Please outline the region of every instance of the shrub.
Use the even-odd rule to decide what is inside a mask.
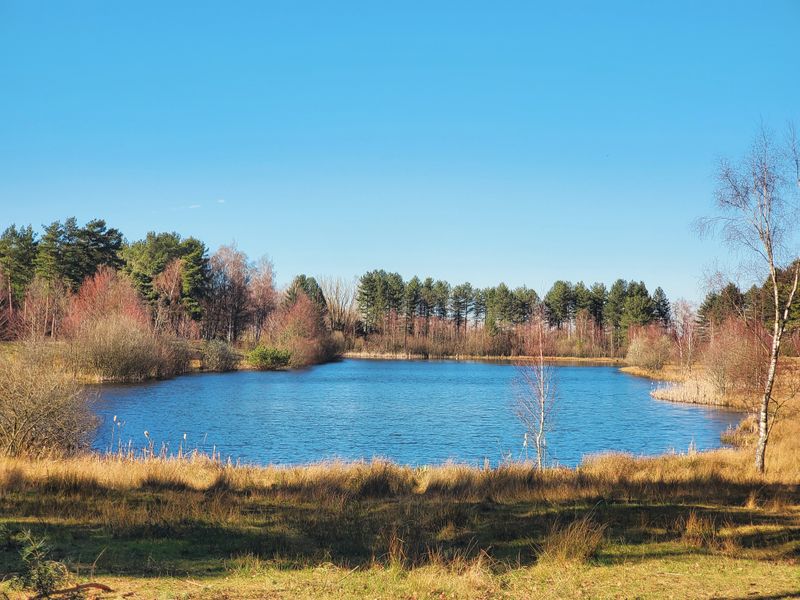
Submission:
[[[293,303],[287,304],[282,308],[276,320],[273,338],[276,347],[289,351],[289,366],[296,368],[321,363],[334,357],[337,351],[325,326],[319,306],[307,297],[305,293],[298,292]]]
[[[703,355],[703,364],[709,379],[719,394],[735,394],[749,396],[760,391],[764,380],[767,357],[763,337],[767,334],[761,329],[752,329],[739,319],[730,318],[716,328]]]
[[[670,358],[672,344],[669,337],[657,328],[648,328],[638,332],[634,336],[628,347],[626,358],[628,364],[652,371],[660,370]]]
[[[290,364],[291,355],[289,351],[270,347],[258,346],[248,354],[247,361],[253,366],[257,368],[266,370],[282,368]]]
[[[588,515],[569,523],[567,526],[554,525],[543,541],[539,555],[539,559],[561,563],[572,562],[585,562],[596,555],[603,542],[606,526],[595,523]]]
[[[157,335],[152,326],[148,312],[129,279],[108,268],[101,268],[94,276],[84,281],[78,293],[70,299],[68,311],[64,321],[64,328],[70,340],[69,360],[73,368],[82,374],[104,381],[136,381],[154,377],[167,377],[186,371],[189,361],[189,351],[186,345],[175,340]]]
[[[207,342],[203,348],[203,364],[204,368],[211,371],[224,372],[235,370],[237,368],[240,358],[239,354],[232,349],[228,344],[221,340],[214,339]]]
[[[22,533],[19,554],[23,567],[22,573],[12,580],[13,585],[21,589],[30,589],[37,593],[37,597],[50,597],[70,576],[69,570],[64,563],[49,559],[51,550],[45,538],[35,538],[29,530]]]
[[[71,340],[69,355],[70,362],[74,369],[84,375],[95,377],[103,381],[135,381],[166,374],[161,367],[162,347],[157,337],[150,331],[149,327],[124,316],[111,315],[96,318],[82,324],[80,329]]]
[[[89,447],[96,420],[91,412],[89,397],[73,377],[58,367],[54,356],[39,345],[25,345],[13,356],[0,356],[0,424],[0,454],[15,456],[37,456],[53,454],[72,454]]]
[[[179,338],[166,338],[158,336],[159,348],[159,358],[156,376],[162,378],[169,377],[187,372],[191,359],[191,349],[187,341]]]

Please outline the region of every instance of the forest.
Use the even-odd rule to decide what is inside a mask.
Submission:
[[[524,285],[513,289],[503,283],[485,288],[414,276],[407,280],[397,273],[374,269],[353,280],[298,275],[283,290],[277,287],[272,263],[265,257],[253,261],[234,246],[222,246],[212,254],[202,241],[172,232],[150,232],[141,240],[127,241],[122,233],[99,218],[80,225],[74,217],[34,230],[32,226],[9,225],[0,236],[0,339],[55,340],[67,346],[67,359],[80,372],[105,381],[163,377],[187,370],[193,358],[212,371],[237,368],[243,355],[256,367],[304,366],[326,361],[347,352],[428,357],[469,356],[509,357],[531,355],[531,326],[540,318],[546,325],[546,355],[556,357],[622,358],[659,365],[676,356],[690,362],[697,358],[699,345],[725,336],[740,323],[763,324],[769,319],[767,282],[744,291],[731,282],[711,290],[698,308],[683,299],[671,303],[660,286],[650,293],[643,281],[619,279],[610,284],[557,281],[542,295]],[[785,353],[796,354],[800,302],[792,304]],[[791,266],[779,275],[787,286]]]

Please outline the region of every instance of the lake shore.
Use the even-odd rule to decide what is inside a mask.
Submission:
[[[385,360],[434,361],[438,360],[453,361],[504,362],[508,363],[519,362],[532,362],[538,360],[538,357],[530,356],[455,355],[438,356],[408,353],[387,353],[355,351],[349,351],[341,354],[341,358],[352,359]],[[563,364],[576,365],[581,364],[589,366],[622,366],[626,364],[624,359],[604,357],[573,357],[549,356],[544,359],[549,364]]]
[[[292,468],[232,466],[197,455],[178,459],[85,456],[68,459],[0,459],[0,497],[5,507],[0,519],[9,540],[0,547],[0,571],[11,575],[21,569],[15,544],[25,529],[48,539],[55,560],[66,562],[76,583],[97,582],[112,587],[118,595],[134,592],[137,597],[246,598],[446,598],[450,599],[579,597],[614,598],[620,579],[639,597],[729,597],[757,582],[760,591],[780,598],[798,585],[795,551],[800,545],[796,467],[771,462],[766,479],[753,472],[749,453],[737,449],[643,458],[613,453],[589,458],[578,469],[537,469],[530,463],[512,463],[493,469],[452,465],[412,468],[379,461],[367,463],[324,463]],[[0,597],[25,598],[0,581]],[[652,574],[675,574],[667,579]]]

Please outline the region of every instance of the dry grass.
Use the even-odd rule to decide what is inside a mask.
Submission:
[[[673,382],[657,388],[651,392],[651,396],[657,399],[666,401],[683,403],[700,404],[716,406],[731,406],[732,400],[724,395],[720,394],[716,387],[710,382],[703,378],[693,378],[682,382]]]
[[[572,563],[583,563],[596,556],[603,542],[606,529],[606,525],[596,523],[590,515],[585,515],[565,525],[555,524],[542,543],[539,555],[539,560],[545,562],[554,562],[559,564]]]
[[[638,459],[618,452],[590,457],[576,469],[535,470],[531,464],[510,463],[490,470],[455,464],[415,468],[382,461],[350,463],[330,462],[297,467],[230,465],[202,455],[148,457],[83,455],[61,460],[0,458],[0,522],[14,529],[30,528],[52,539],[58,560],[65,560],[81,581],[92,571],[105,583],[136,591],[139,597],[251,598],[396,597],[470,598],[519,597],[712,596],[758,582],[759,590],[773,595],[800,590],[796,564],[800,544],[800,418],[789,404],[772,432],[765,477],[755,473],[750,447]],[[14,572],[16,556],[0,546],[0,572]],[[739,434],[745,441],[752,433],[743,428]]]

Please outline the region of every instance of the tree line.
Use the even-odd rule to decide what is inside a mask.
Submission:
[[[175,346],[170,340],[221,340],[234,346],[267,344],[293,354],[292,364],[317,362],[331,355],[333,350],[326,319],[328,305],[315,278],[299,275],[285,291],[276,289],[272,264],[266,257],[253,261],[234,246],[222,246],[211,255],[206,245],[195,237],[185,237],[173,232],[150,232],[141,240],[127,241],[119,230],[108,226],[103,219],[94,219],[81,226],[73,217],[44,226],[40,234],[30,226],[8,226],[0,236],[0,339],[76,339],[83,335],[84,351],[89,343],[99,346],[99,337],[112,335],[130,340],[159,339],[163,345]]]
[[[665,292],[658,286],[651,295],[644,283],[619,279],[609,287],[599,282],[588,287],[582,282],[556,281],[542,298],[534,289],[523,286],[512,289],[504,283],[484,288],[472,286],[469,282],[453,285],[446,281],[414,276],[405,282],[400,274],[375,269],[360,276],[356,296],[361,332],[366,337],[390,334],[395,339],[427,338],[447,325],[451,339],[468,338],[472,331],[481,331],[484,335],[505,337],[526,326],[535,315],[542,315],[550,327],[568,336],[587,336],[589,330],[603,352],[613,352],[623,345],[630,328],[656,324],[668,328],[671,321],[671,307]]]

